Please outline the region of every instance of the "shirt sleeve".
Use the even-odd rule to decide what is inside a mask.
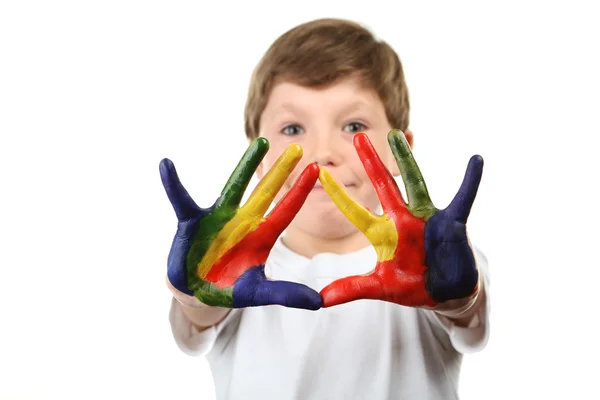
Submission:
[[[217,324],[203,330],[200,330],[195,326],[191,322],[182,310],[175,298],[172,301],[169,315],[169,319],[174,339],[179,348],[186,354],[192,356],[205,356],[211,351],[217,339],[223,332],[223,328],[234,319],[239,318],[240,309],[232,309],[222,321]],[[233,335],[233,332],[228,333]]]
[[[475,248],[475,257],[476,255],[479,271],[482,276],[482,290],[479,295],[483,297],[483,301],[478,305],[479,309],[469,327],[456,326],[451,319],[434,312],[427,312],[430,319],[435,324],[441,327],[449,337],[451,343],[455,350],[462,354],[476,353],[484,349],[489,341],[490,331],[490,323],[489,319],[490,313],[490,276],[487,258],[479,249]]]

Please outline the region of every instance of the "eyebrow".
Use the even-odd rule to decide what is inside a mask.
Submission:
[[[364,109],[368,111],[372,110],[372,107],[367,103],[363,101],[354,101],[347,106],[342,109],[342,113],[346,113],[358,110],[360,110]]]
[[[269,113],[265,113],[264,115],[269,117],[270,118],[274,118],[283,111],[286,111],[299,116],[302,117],[305,115],[305,112],[300,108],[291,103],[287,102],[283,103],[272,109]]]
[[[372,108],[367,102],[361,101],[355,101],[347,105],[342,108],[340,114],[343,114],[355,111],[364,109],[368,111],[372,110]],[[292,103],[283,103],[277,107],[274,111],[278,111],[283,110],[301,114],[303,113],[303,110]]]
[[[281,110],[292,111],[299,111],[297,107],[292,103],[282,103],[282,104],[278,106],[275,110],[277,111]]]

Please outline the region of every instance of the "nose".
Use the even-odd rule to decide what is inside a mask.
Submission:
[[[321,167],[329,167],[339,165],[339,156],[335,147],[334,132],[321,132],[318,134],[313,136],[314,140],[311,147],[312,159],[311,161],[317,163]]]

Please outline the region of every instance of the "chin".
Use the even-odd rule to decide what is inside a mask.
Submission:
[[[328,204],[306,204],[295,217],[292,223],[295,227],[316,237],[331,239],[344,237],[356,232],[357,228],[352,224],[332,202]]]

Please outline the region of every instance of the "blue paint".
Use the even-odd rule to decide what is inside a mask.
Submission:
[[[172,243],[167,262],[167,276],[173,286],[181,292],[192,296],[195,294],[189,289],[188,282],[188,273],[186,263],[188,253],[189,253],[193,237],[197,230],[200,220],[210,213],[213,210],[214,206],[208,209],[203,209],[198,206],[191,197],[180,181],[173,163],[168,159],[163,159],[160,164],[159,168],[162,182],[168,197],[176,214],[178,221],[178,225],[176,233]]]
[[[178,227],[170,249],[167,265],[167,276],[173,286],[181,292],[194,297],[193,291],[189,289],[190,277],[194,270],[188,272],[187,259],[191,249],[193,240],[199,229],[199,225],[202,219],[211,215],[221,198],[219,198],[211,208],[204,209],[199,207],[193,200],[179,180],[176,170],[172,162],[167,159],[163,159],[160,164],[160,173],[164,188],[176,214],[178,221]],[[266,278],[263,264],[249,269],[237,279],[233,286],[233,300],[235,308],[276,304],[288,307],[316,310],[322,307],[322,299],[320,294],[307,286],[297,283],[281,281],[271,281]]]
[[[322,308],[322,299],[320,294],[309,287],[298,283],[282,281],[271,281],[267,279],[264,270],[264,264],[250,269],[240,276],[234,285],[233,294],[234,308],[238,308],[269,305],[281,305],[286,307],[316,310]]]
[[[478,282],[478,273],[474,255],[467,238],[466,223],[477,193],[483,170],[483,159],[479,156],[473,156],[469,162],[466,173],[460,188],[450,205],[446,209],[438,211],[425,223],[425,246],[426,258],[425,263],[428,268],[425,273],[426,289],[430,296],[437,302],[464,298],[472,294]]]

